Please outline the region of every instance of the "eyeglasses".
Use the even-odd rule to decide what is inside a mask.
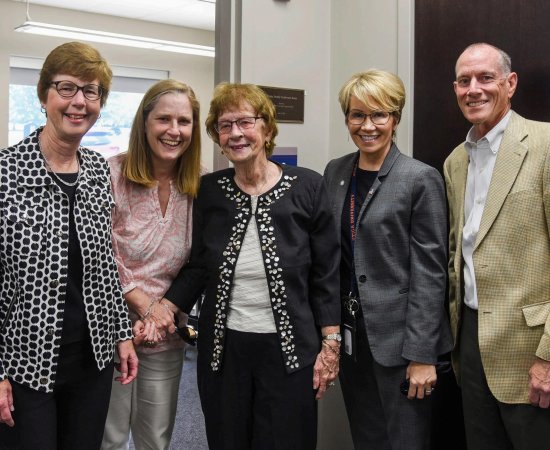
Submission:
[[[386,111],[376,111],[372,113],[368,114],[364,113],[360,111],[349,111],[347,117],[348,123],[355,125],[363,125],[367,118],[368,117],[374,125],[385,125],[389,120],[391,113]]]
[[[56,90],[61,97],[66,98],[72,98],[81,90],[85,98],[91,101],[96,101],[102,98],[103,93],[103,89],[101,86],[94,84],[88,84],[83,86],[79,86],[74,83],[70,81],[63,80],[61,81],[50,82],[54,85]]]
[[[492,75],[483,75],[479,77],[475,77],[477,84],[484,85],[490,85],[494,83],[499,83],[499,82],[507,79],[507,76],[502,78],[497,78]],[[472,78],[466,77],[460,77],[453,83],[457,86],[461,88],[468,88],[471,84]]]
[[[221,121],[214,125],[215,130],[220,134],[226,134],[230,133],[235,123],[240,130],[245,130],[254,128],[255,124],[257,120],[263,118],[258,116],[259,117],[245,117],[232,121]]]

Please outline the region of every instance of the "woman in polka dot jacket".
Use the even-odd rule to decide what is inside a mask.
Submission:
[[[0,442],[14,441],[17,449],[98,449],[101,443],[110,395],[115,346],[120,357],[120,383],[127,384],[137,376],[137,357],[131,340],[132,336],[127,307],[123,299],[111,242],[111,211],[114,204],[110,187],[109,167],[101,155],[80,146],[81,139],[97,120],[110,88],[112,73],[107,63],[92,46],[71,41],[56,48],[48,56],[41,71],[37,91],[46,119],[45,125],[14,146],[0,151],[0,285]]]

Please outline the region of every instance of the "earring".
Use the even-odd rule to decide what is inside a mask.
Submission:
[[[41,109],[40,107],[41,113],[43,113],[47,118],[47,113],[45,108],[44,105],[41,105]]]
[[[98,120],[101,119],[102,115],[101,116],[101,112],[98,117]]]

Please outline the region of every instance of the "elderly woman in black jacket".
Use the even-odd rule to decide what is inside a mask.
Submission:
[[[137,359],[132,343],[131,325],[122,295],[111,244],[111,210],[113,206],[108,165],[100,155],[80,146],[81,139],[96,121],[107,98],[112,78],[111,69],[95,48],[82,43],[72,42],[57,47],[47,57],[40,73],[38,95],[47,119],[45,125],[14,146],[0,151],[0,285],[0,442],[6,442],[9,427],[14,427],[18,449],[98,449],[101,443],[110,395],[115,346],[120,356],[120,381],[124,384],[131,382],[137,374]]]
[[[321,398],[338,374],[340,306],[338,276],[339,253],[333,220],[324,183],[320,175],[307,169],[279,165],[268,159],[273,150],[277,129],[274,104],[259,87],[253,85],[223,84],[216,87],[206,123],[208,132],[234,167],[204,176],[194,208],[193,242],[190,262],[179,274],[165,297],[188,312],[204,289],[205,295],[200,314],[198,371],[199,389],[209,445],[213,449],[255,449],[288,448],[314,449],[316,444],[316,399]]]

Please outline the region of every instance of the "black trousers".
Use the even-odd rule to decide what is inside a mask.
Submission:
[[[478,321],[477,312],[465,306],[463,310],[463,319],[460,338],[460,360],[462,393],[466,435],[468,450],[550,450],[550,409],[543,409],[526,404],[506,404],[498,401],[493,395],[489,389],[485,375],[479,350],[478,335]],[[526,384],[528,381],[528,374],[526,373]]]
[[[251,333],[227,330],[225,339],[223,361],[220,373],[213,373],[209,365],[210,355],[202,355],[199,351],[198,368],[198,380],[200,397],[205,419],[207,438],[210,450],[314,450],[316,446],[317,422],[317,406],[313,387],[313,367],[309,366],[291,374],[287,374],[282,358],[280,344],[276,334]]]
[[[52,393],[40,392],[10,380],[13,392],[15,410],[13,414],[15,425],[12,429],[4,425],[0,425],[0,449],[35,450],[100,450],[108,408],[113,374],[114,363],[112,362],[100,372],[92,356],[90,344],[76,343],[63,346],[56,375],[55,389]]]
[[[400,384],[406,377],[407,366],[385,367],[375,361],[371,352],[362,314],[358,313],[355,352],[356,350],[356,361],[342,350],[339,377],[355,450],[429,450],[430,444],[431,398],[427,397],[422,400],[414,399],[410,400],[400,392]]]

